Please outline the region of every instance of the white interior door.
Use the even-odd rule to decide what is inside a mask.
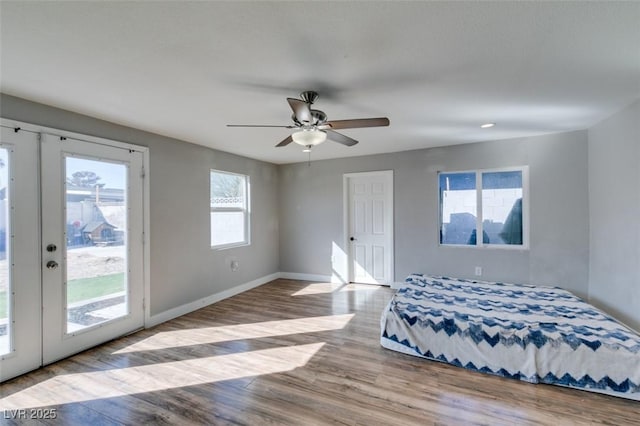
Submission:
[[[143,290],[143,154],[135,150],[44,134],[41,143],[42,161],[42,248],[43,314],[43,363],[46,364],[140,328],[144,325]]]
[[[0,149],[0,382],[41,366],[41,298],[39,234],[39,205],[38,134],[22,130],[2,126],[1,130]]]
[[[393,280],[393,171],[388,171],[357,173],[345,175],[347,189],[348,227],[347,231],[349,251],[349,278],[350,282],[385,284],[390,284]]]

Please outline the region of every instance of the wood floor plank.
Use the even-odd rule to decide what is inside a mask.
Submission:
[[[73,424],[136,425],[140,424],[217,425],[261,425],[265,424],[318,425],[400,425],[636,425],[640,423],[640,403],[613,397],[546,385],[536,385],[475,372],[386,350],[379,343],[381,313],[393,293],[389,288],[364,285],[341,285],[280,279],[157,326],[110,342],[2,384],[0,392],[0,409],[56,408],[57,419],[34,419],[31,424]],[[0,423],[23,424],[16,420],[0,419]]]

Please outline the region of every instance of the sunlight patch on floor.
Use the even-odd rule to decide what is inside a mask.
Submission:
[[[303,296],[321,294],[326,294],[336,292],[370,291],[374,291],[379,289],[381,285],[375,284],[364,284],[352,283],[348,284],[340,283],[312,283],[290,295],[295,296]]]
[[[306,286],[300,290],[292,294],[292,296],[302,296],[320,294],[324,294],[331,293],[339,289],[346,284],[340,283],[314,283]]]
[[[324,346],[324,342],[309,344],[275,348],[232,354],[118,369],[61,375],[44,381],[8,396],[0,400],[0,410],[14,410],[74,403],[151,392],[215,382],[289,371],[303,366]]]
[[[157,350],[195,345],[209,344],[236,340],[253,339],[280,336],[303,333],[310,333],[343,329],[355,314],[337,315],[299,318],[295,319],[271,321],[223,326],[159,332],[150,337],[140,341],[114,352],[114,354],[121,354],[142,351]]]
[[[368,284],[350,283],[339,290],[339,292],[352,292],[371,291],[371,292],[379,290],[382,286],[378,284]]]

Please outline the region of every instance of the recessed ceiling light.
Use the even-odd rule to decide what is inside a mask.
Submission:
[[[490,128],[495,126],[497,124],[495,123],[486,123],[479,126],[482,128]]]

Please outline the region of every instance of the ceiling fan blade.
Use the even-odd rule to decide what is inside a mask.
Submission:
[[[328,121],[321,126],[317,127],[324,129],[325,126],[328,126],[328,128],[336,130],[337,129],[363,128],[366,127],[378,127],[389,126],[389,119],[385,117],[380,117],[378,118],[352,119],[350,120],[336,120]]]
[[[310,123],[312,120],[312,116],[309,104],[302,100],[293,98],[287,98],[288,103],[292,109],[297,120],[301,123]]]
[[[289,125],[261,125],[241,124],[228,124],[225,126],[230,127],[260,127],[265,128],[269,127],[278,128],[294,128],[297,126]]]
[[[285,146],[293,142],[292,136],[290,135],[282,141],[276,145],[276,147],[280,147]]]
[[[325,130],[327,134],[328,139],[339,143],[348,146],[352,146],[358,143],[358,141],[347,136],[329,129]]]

